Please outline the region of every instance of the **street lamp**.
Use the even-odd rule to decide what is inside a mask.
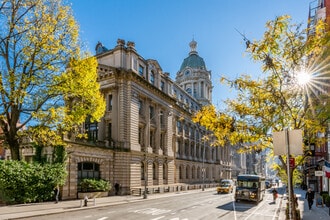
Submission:
[[[144,171],[144,188],[143,199],[147,199],[147,173],[146,175],[147,169],[147,154],[146,156],[147,150],[147,145],[145,148],[145,156]]]
[[[205,180],[205,168],[204,164],[205,156],[205,148],[206,148],[204,144],[203,148],[203,152],[202,167],[202,190],[203,192],[205,188],[204,184]]]

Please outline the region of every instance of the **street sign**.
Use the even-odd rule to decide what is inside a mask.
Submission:
[[[277,155],[286,155],[287,153],[287,149],[289,146],[290,154],[295,155],[302,155],[303,153],[303,149],[302,130],[296,129],[298,130],[293,130],[277,132],[273,132],[273,138],[274,154]]]
[[[315,171],[315,176],[323,176],[323,171]]]
[[[290,156],[289,160],[289,164],[290,168],[293,168],[295,165],[295,158],[291,158]]]

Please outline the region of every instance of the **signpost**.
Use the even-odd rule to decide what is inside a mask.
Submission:
[[[315,171],[315,176],[323,176],[323,171]]]
[[[283,130],[285,131],[277,132],[273,132],[273,139],[274,155],[286,155],[287,159],[286,164],[287,168],[288,184],[289,214],[288,219],[292,220],[292,213],[296,214],[294,206],[295,208],[295,206],[292,201],[293,199],[293,192],[291,172],[290,169],[292,169],[295,165],[295,161],[293,157],[290,156],[293,155],[301,155],[303,154],[302,135],[302,130],[293,130],[289,131],[288,129]],[[294,216],[293,219],[297,219]]]

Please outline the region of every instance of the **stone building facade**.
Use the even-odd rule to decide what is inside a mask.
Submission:
[[[74,199],[79,197],[79,181],[85,178],[105,179],[113,185],[120,184],[120,195],[135,194],[141,195],[145,193],[167,192],[215,186],[217,181],[224,178],[231,178],[233,154],[231,147],[212,147],[210,142],[202,138],[209,134],[204,128],[192,122],[191,118],[194,112],[199,110],[202,106],[211,104],[212,92],[211,71],[207,70],[204,60],[198,54],[196,41],[189,42],[190,52],[183,62],[174,82],[170,77],[170,73],[164,72],[156,60],[150,59],[145,59],[136,51],[134,42],[118,39],[117,44],[114,48],[109,50],[100,43],[96,45],[96,56],[98,63],[98,80],[101,90],[106,102],[106,112],[99,122],[92,122],[88,120],[80,127],[80,132],[88,135],[88,139],[78,139],[72,136],[67,142],[67,168],[68,174],[66,182],[61,188],[61,199]],[[21,148],[22,158],[30,162],[34,153],[34,148],[27,145]],[[46,148],[44,154],[51,157],[51,148]],[[10,159],[10,152],[6,151],[6,158]],[[108,195],[114,195],[113,188]]]
[[[205,130],[191,121],[192,114],[204,105],[211,104],[212,91],[211,72],[207,70],[204,60],[199,56],[196,49],[197,43],[193,40],[190,44],[191,51],[182,64],[174,82],[168,73],[163,71],[158,62],[152,59],[145,59],[136,51],[134,42],[118,39],[117,44],[113,49],[107,49],[99,42],[96,47],[96,57],[98,61],[98,80],[107,105],[104,117],[97,123],[85,122],[80,131],[88,134],[88,141],[68,140],[69,145],[68,152],[68,179],[62,190],[62,198],[68,199],[77,197],[79,179],[87,177],[94,177],[108,180],[113,184],[120,184],[120,194],[142,194],[146,188],[149,193],[181,190],[202,187],[202,185],[213,184],[218,180],[224,178],[231,178],[232,154],[230,147],[211,147],[209,141],[205,141],[202,137],[207,134]]]

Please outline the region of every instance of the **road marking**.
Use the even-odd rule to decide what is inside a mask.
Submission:
[[[232,202],[234,214],[234,219],[237,220],[236,205],[235,207],[236,202],[234,196],[232,196]]]
[[[143,209],[131,211],[129,212],[139,213],[146,214],[155,215],[159,215],[167,213],[171,211],[171,210],[160,209],[154,208],[145,208],[147,209]]]
[[[150,220],[158,220],[164,218],[166,216],[162,216],[158,217]]]
[[[247,216],[244,220],[246,220],[256,213],[258,210],[258,209],[262,207],[261,203],[259,203],[255,210],[254,210],[250,213],[251,214]]]
[[[103,217],[98,219],[96,220],[104,220],[108,218],[109,217]]]
[[[173,219],[169,219],[172,220],[180,220],[180,218],[171,218]],[[184,220],[189,220],[187,218],[183,218],[185,219],[181,219]]]

